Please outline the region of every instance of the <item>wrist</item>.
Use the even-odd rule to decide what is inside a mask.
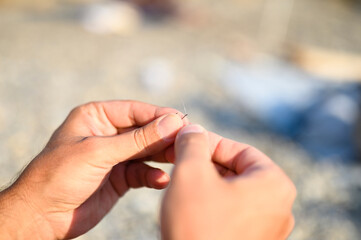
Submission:
[[[6,237],[6,239],[54,239],[53,233],[49,224],[43,216],[27,201],[26,196],[22,194],[16,187],[13,186],[0,193],[0,235]]]

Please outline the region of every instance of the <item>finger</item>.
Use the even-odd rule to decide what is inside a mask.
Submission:
[[[172,145],[167,148],[167,149],[163,151],[158,154],[152,156],[148,159],[144,160],[146,161],[150,161],[166,163],[175,163],[175,156],[174,149],[174,145]],[[236,175],[236,173],[228,168],[225,167],[217,163],[213,162],[214,167],[215,167],[219,174],[220,175],[223,177],[232,177]]]
[[[232,177],[239,174],[244,173],[247,168],[249,172],[250,170],[255,169],[267,167],[274,164],[268,157],[261,152],[255,148],[243,143],[236,142],[232,140],[224,138],[212,132],[208,132],[209,142],[210,146],[210,150],[214,164],[220,175],[224,177]],[[170,146],[166,151],[164,155],[167,162],[174,163],[175,159],[174,147]]]
[[[161,152],[162,153],[157,154],[146,160],[144,161],[152,161],[168,163],[175,163],[175,158],[174,145],[170,145],[166,150]],[[236,175],[236,173],[228,168],[225,167],[218,163],[214,162],[213,163],[214,165],[219,174],[224,177],[231,177]]]
[[[167,173],[158,168],[154,168],[142,162],[129,162],[126,169],[125,175],[127,184],[131,188],[136,188],[145,187],[157,189],[162,189],[168,185],[170,178]]]
[[[174,163],[174,146],[172,145],[170,145],[170,146],[160,152],[157,153],[149,156],[143,157],[145,158],[140,158],[139,161],[146,161],[162,163]],[[170,161],[172,161],[173,159],[173,162]]]
[[[170,146],[165,150],[164,154],[165,162],[173,163],[174,165],[175,161],[175,151],[174,144]]]
[[[214,133],[209,132],[209,137],[210,145],[212,156],[212,160],[217,163],[224,167],[225,167],[238,174],[246,174],[252,172],[256,170],[262,170],[275,165],[267,156],[257,149],[249,145],[241,143],[228,139],[221,137]]]
[[[207,132],[204,128],[199,125],[188,125],[180,130],[177,136],[175,143],[175,168],[174,173],[177,177],[177,172],[183,172],[188,176],[182,176],[182,178],[192,177],[197,176],[198,179],[203,177],[204,179],[208,176],[215,175],[217,173],[211,161],[211,156],[208,139]]]
[[[115,165],[112,169],[109,176],[109,180],[115,192],[117,193],[118,197],[122,197],[129,189],[129,187],[126,181],[125,176],[126,164],[121,163],[116,165]]]
[[[149,123],[157,118],[166,114],[173,113],[178,113],[179,111],[175,109],[157,106],[137,101],[111,101],[107,102],[103,102],[101,105],[108,118],[112,125],[118,128],[123,128],[135,126],[143,126]],[[129,116],[125,119],[124,116]]]
[[[176,114],[169,114],[159,118],[143,127],[118,135],[109,137],[101,137],[91,138],[87,141],[95,141],[97,145],[93,146],[98,149],[98,157],[94,157],[95,161],[103,161],[97,164],[109,164],[114,165],[121,162],[133,159],[137,159],[152,155],[161,151],[173,143],[176,135],[183,125],[182,119]],[[103,162],[106,155],[107,162]]]
[[[161,107],[141,102],[127,100],[129,101],[116,101],[94,102],[88,103],[75,108],[69,115],[62,127],[67,129],[67,134],[87,136],[105,136],[114,135],[126,128],[143,126],[158,118],[163,115],[170,113],[179,113],[176,109]],[[183,120],[184,124],[187,124],[187,120]]]

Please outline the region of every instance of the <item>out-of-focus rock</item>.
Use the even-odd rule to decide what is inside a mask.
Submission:
[[[249,113],[276,132],[283,134],[291,135],[296,134],[294,131],[298,122],[298,113],[303,111],[309,107],[313,102],[321,88],[322,84],[306,77],[302,72],[285,62],[271,58],[266,58],[257,62],[242,64],[235,62],[225,62],[223,74],[221,74],[220,83],[224,90],[238,102]]]
[[[158,94],[166,92],[170,87],[174,81],[175,76],[173,68],[171,64],[167,59],[159,58],[152,58],[143,63],[140,70],[140,79],[141,83],[145,89],[149,92],[154,94]]]
[[[356,153],[357,151],[354,134],[356,130],[356,123],[359,112],[360,92],[357,84],[349,83],[338,84],[315,79],[283,61],[276,60],[268,61],[262,63],[244,64],[232,62],[225,62],[224,74],[221,75],[221,86],[250,114],[264,127],[276,133],[295,140],[299,143],[315,158],[320,161],[331,160],[341,162],[354,162],[357,158]]]
[[[330,49],[325,49],[317,47],[301,45],[291,47],[290,56],[292,61],[302,68],[311,73],[317,76],[332,80],[341,81],[361,80],[361,55],[354,54],[350,53],[337,51]]]
[[[143,11],[145,15],[153,19],[159,19],[170,16],[176,13],[176,8],[177,10],[176,4],[174,0],[129,0],[127,1],[133,3],[136,5]]]
[[[356,149],[356,145],[354,137],[356,128],[356,123],[359,112],[359,105],[360,97],[356,87],[354,86],[349,86],[348,88],[340,89],[321,97],[321,100],[316,102],[311,108],[303,114],[304,125],[302,125],[300,133],[297,139],[308,152],[318,159],[326,161],[335,160],[345,162],[353,161],[357,159]]]
[[[106,2],[92,5],[86,9],[83,19],[83,24],[85,28],[89,31],[100,34],[116,34],[126,36],[131,34],[138,30],[140,26],[141,22],[141,17],[136,7],[130,3],[126,2],[117,2],[114,1],[110,2]]]

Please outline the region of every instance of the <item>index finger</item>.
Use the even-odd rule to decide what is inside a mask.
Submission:
[[[208,132],[208,136],[209,146],[211,153],[213,162],[219,173],[223,176],[231,176],[243,174],[257,170],[264,169],[275,165],[271,159],[257,149],[247,144],[242,143],[231,140],[220,136],[212,132]],[[166,162],[175,163],[175,158],[174,147],[172,146],[166,150],[162,156],[161,161]]]
[[[161,107],[154,105],[138,101],[128,100],[122,100],[118,101],[114,101],[100,102],[94,104],[99,104],[99,107],[103,108],[104,111],[108,119],[114,127],[119,128],[125,128],[137,126],[143,126],[149,123],[159,117],[169,113],[179,113],[176,109],[165,107]]]
[[[209,132],[210,150],[211,148],[213,162],[220,164],[220,165],[229,169],[239,175],[242,174],[247,174],[257,170],[265,169],[275,165],[272,160],[256,148],[249,145],[234,141],[220,136],[214,133]]]
[[[113,101],[93,102],[82,105],[74,109],[70,114],[63,125],[63,128],[67,129],[69,135],[86,136],[108,136],[120,133],[125,129],[129,129],[146,125],[159,117],[166,114],[173,113],[179,113],[176,109],[164,107],[161,107],[150,104],[137,101],[127,100],[115,100]]]

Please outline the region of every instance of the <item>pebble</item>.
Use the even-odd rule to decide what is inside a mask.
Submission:
[[[155,57],[147,60],[142,65],[140,69],[140,82],[147,92],[154,94],[160,94],[166,92],[171,86],[174,81],[175,77],[174,69],[171,64],[167,59],[159,57]]]
[[[92,5],[86,8],[83,18],[83,25],[85,29],[91,32],[99,34],[114,34],[126,36],[130,35],[137,31],[140,27],[141,23],[141,18],[140,14],[135,6],[128,2],[115,1],[113,2],[108,2]]]

